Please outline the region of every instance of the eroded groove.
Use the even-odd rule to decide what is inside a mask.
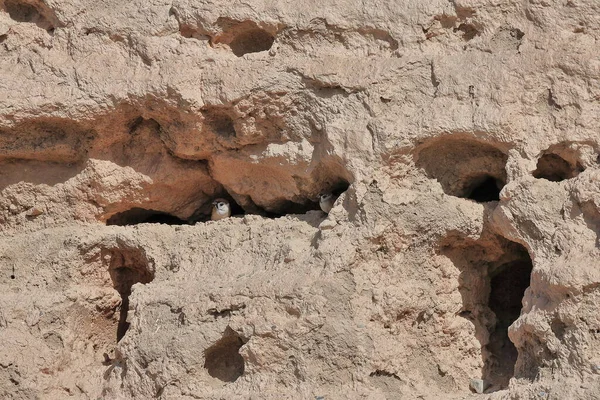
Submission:
[[[319,210],[319,194],[332,191],[336,196],[347,189],[353,178],[340,159],[332,156],[303,160],[301,165],[283,165],[278,156],[268,154],[270,143],[299,145],[305,138],[284,136],[281,132],[286,122],[281,120],[282,111],[272,104],[272,96],[244,100],[244,105],[207,105],[195,116],[185,115],[160,103],[148,105],[146,110],[130,105],[121,105],[118,110],[90,122],[47,118],[28,121],[0,130],[0,150],[4,148],[0,181],[0,188],[23,182],[52,185],[63,184],[68,180],[79,186],[95,209],[93,218],[103,223],[125,226],[146,223],[180,224],[202,222],[210,219],[212,200],[225,196],[232,204],[234,216],[252,213],[274,218],[289,214],[303,214],[312,210]],[[121,176],[117,171],[140,182],[130,186],[109,176]],[[96,175],[94,183],[88,183],[81,173]],[[301,107],[286,102],[282,107]],[[255,117],[261,113],[263,121]],[[96,166],[95,160],[103,161]]]
[[[326,19],[322,18],[315,18],[306,26],[295,28],[290,28],[282,32],[278,41],[282,44],[296,51],[311,53],[315,51],[315,48],[335,48],[340,51],[360,53],[366,56],[371,56],[377,54],[381,54],[394,55],[401,45],[387,30],[368,26],[351,28],[341,27],[328,23]]]
[[[31,160],[60,163],[73,163],[80,162],[85,156],[90,147],[91,143],[97,134],[92,130],[81,125],[75,121],[57,118],[42,118],[22,122],[12,127],[0,129],[0,160],[14,159]]]

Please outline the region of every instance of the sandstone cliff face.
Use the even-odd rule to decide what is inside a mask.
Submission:
[[[596,0],[454,0],[246,2],[186,1],[0,0],[0,397],[8,399],[242,399],[463,399],[600,399],[600,238],[600,61],[600,6]],[[234,203],[234,218],[208,222],[213,198],[224,197]],[[341,194],[329,216],[318,210],[317,195],[327,190]]]

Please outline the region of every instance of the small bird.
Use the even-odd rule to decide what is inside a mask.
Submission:
[[[337,198],[338,197],[334,197],[332,193],[324,193],[319,195],[319,203],[320,207],[324,212],[328,214],[331,210]]]
[[[231,215],[231,211],[229,202],[227,200],[220,198],[213,200],[212,206],[213,204],[211,216],[211,220],[215,221],[230,217]]]

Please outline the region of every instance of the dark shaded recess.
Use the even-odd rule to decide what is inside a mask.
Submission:
[[[233,382],[243,375],[245,367],[243,357],[239,354],[239,350],[245,342],[238,334],[229,327],[227,327],[221,339],[205,350],[205,359],[204,368],[208,370],[209,375],[224,382]]]
[[[491,356],[484,370],[484,375],[491,377],[501,377],[500,383],[502,388],[508,387],[509,379],[514,376],[514,369],[518,354],[517,349],[508,337],[508,327],[521,315],[522,301],[525,291],[530,285],[531,274],[533,266],[531,260],[528,258],[500,266],[491,277],[489,301],[489,307],[496,317],[496,324],[490,331],[489,342],[486,347]]]
[[[336,197],[338,197],[343,193],[347,191],[350,185],[351,184],[347,181],[345,180],[341,180],[336,182],[332,185],[330,190],[332,194]]]
[[[552,153],[546,153],[541,156],[538,161],[536,170],[532,173],[534,177],[540,179],[544,179],[555,182],[558,182],[575,177],[585,169],[579,164],[573,166],[559,155]]]
[[[521,40],[524,37],[525,33],[519,29],[517,28],[515,28],[510,31],[511,36],[517,39],[517,40]]]
[[[218,198],[228,200],[231,211],[231,217],[237,216],[241,216],[247,214],[243,207],[236,202],[229,194],[219,194],[221,195],[216,195],[209,201],[204,204],[191,215],[188,219],[189,223],[193,224],[197,222],[205,222],[211,220],[212,206],[213,208],[212,202]]]
[[[479,203],[480,202],[499,201],[500,197],[500,188],[504,186],[504,183],[488,175],[485,175],[481,178],[479,178],[473,182],[471,191],[466,197]]]
[[[443,138],[432,139],[433,143],[425,146],[416,155],[416,166],[423,168],[429,177],[437,180],[441,185],[444,192],[449,195],[469,199],[479,202],[499,201],[500,191],[505,184],[507,155],[500,149],[489,143],[464,137],[441,137]]]
[[[204,123],[208,129],[217,135],[224,138],[231,138],[236,136],[236,133],[233,119],[228,110],[224,107],[210,106],[203,109],[202,112],[205,118]]]
[[[515,376],[515,367],[519,353],[509,338],[508,329],[520,315],[524,293],[530,284],[533,265],[527,250],[520,244],[498,237],[487,237],[478,242],[454,237],[448,237],[448,246],[441,251],[448,256],[460,271],[458,288],[462,298],[463,308],[459,315],[469,320],[474,324],[476,337],[482,345],[481,353],[483,364],[481,377],[490,386],[486,389],[487,393],[507,388],[511,378]],[[520,348],[522,359],[532,359],[531,367],[535,369],[535,357],[531,357],[526,348]],[[518,377],[522,377],[522,366],[519,366]]]
[[[130,325],[127,321],[127,317],[129,308],[129,298],[132,286],[137,283],[141,283],[146,284],[152,281],[154,277],[148,270],[148,265],[147,261],[139,249],[128,249],[114,252],[111,257],[109,272],[115,289],[121,297],[122,301],[120,307],[120,311],[119,320],[117,328],[117,342],[119,342],[125,335]]]
[[[463,40],[468,41],[472,40],[472,39],[480,34],[478,30],[474,25],[466,23],[462,23],[456,28],[454,28],[454,32],[460,31],[462,34]]]
[[[350,184],[345,178],[332,178],[328,179],[318,175],[315,180],[321,188],[320,193],[315,193],[306,198],[295,201],[286,200],[282,201],[278,204],[273,205],[269,210],[262,209],[256,206],[257,214],[262,215],[268,218],[277,218],[291,214],[305,214],[309,211],[316,210],[320,210],[319,201],[319,197],[321,193],[332,193],[336,198],[349,189]]]
[[[275,37],[262,29],[257,27],[255,28],[246,30],[236,35],[229,45],[232,51],[236,56],[240,57],[245,54],[265,51],[269,50],[273,44]]]
[[[145,223],[157,223],[171,225],[181,225],[188,224],[187,221],[167,213],[159,211],[140,208],[134,208],[111,216],[106,223],[108,225],[127,226]]]
[[[53,25],[36,6],[25,1],[21,0],[4,0],[4,8],[12,20],[19,22],[27,22],[34,23],[39,27],[51,33],[53,32],[55,27]]]
[[[296,203],[291,201],[287,201],[276,207],[274,211],[264,211],[264,216],[268,218],[278,218],[286,215],[293,214],[304,214],[309,211],[321,209],[319,207],[318,201],[307,200],[303,203]]]
[[[400,379],[396,374],[383,370],[376,370],[368,375],[371,377],[392,377],[392,378],[400,380]]]

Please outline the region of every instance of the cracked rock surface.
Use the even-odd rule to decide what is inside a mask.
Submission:
[[[600,6],[596,0],[478,0],[293,2],[181,0],[166,1],[0,0],[0,383],[1,399],[491,399],[600,399],[600,67]],[[223,197],[233,205],[233,218],[210,222],[211,202]],[[319,193],[340,195],[328,216],[319,210]]]

